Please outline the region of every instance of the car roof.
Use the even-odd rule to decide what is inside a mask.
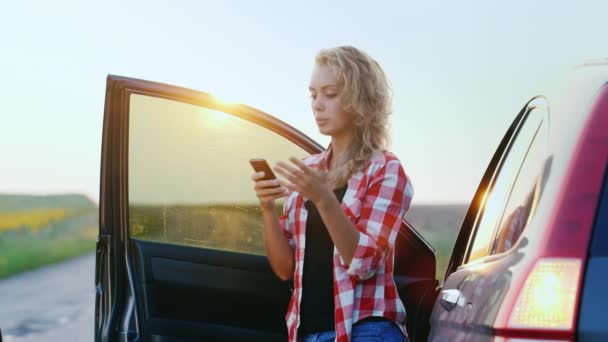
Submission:
[[[529,237],[530,247],[533,251],[538,248],[545,238],[543,229],[550,220],[555,208],[555,199],[558,195],[566,179],[570,165],[576,152],[576,147],[584,128],[602,88],[608,83],[608,60],[601,63],[595,62],[577,66],[566,72],[562,79],[563,83],[549,91],[540,94],[547,98],[549,110],[549,118],[546,151],[546,159],[551,158],[551,163],[546,182],[543,187],[541,196],[535,216],[534,222],[530,222],[534,227],[528,227],[523,234]]]
[[[590,62],[575,67],[565,73],[559,85],[543,94],[547,98],[549,109],[549,129],[547,149],[547,155],[553,156],[554,169],[563,170],[569,162],[581,132],[602,87],[608,83],[608,59],[600,61]]]

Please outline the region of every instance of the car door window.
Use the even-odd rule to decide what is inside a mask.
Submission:
[[[545,149],[546,145],[546,125],[542,123],[527,153],[512,190],[508,201],[500,222],[490,253],[495,254],[506,251],[512,247],[519,238],[530,220],[534,215],[537,204],[541,194],[542,186],[545,175],[544,173],[546,162],[551,159],[546,159]]]
[[[495,178],[496,180],[485,196],[486,199],[485,204],[482,208],[483,211],[477,225],[475,233],[469,250],[467,263],[491,254],[496,229],[502,217],[513,186],[520,172],[522,164],[546,117],[544,110],[538,109],[532,109],[528,114],[521,126],[518,130],[514,140],[511,144]]]
[[[211,109],[166,99],[136,94],[130,95],[128,195],[129,199],[129,234],[131,238],[166,243],[257,254],[264,254],[263,241],[263,224],[258,200],[253,189],[254,184],[250,177],[254,171],[248,162],[250,158],[266,158],[271,166],[278,160],[285,160],[290,156],[301,158],[309,154],[297,145],[270,130],[235,116]],[[279,200],[276,204],[279,214],[283,201]]]

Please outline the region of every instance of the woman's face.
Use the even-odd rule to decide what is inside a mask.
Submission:
[[[334,72],[329,66],[316,64],[313,70],[309,87],[312,110],[318,127],[321,134],[332,136],[348,135],[352,133],[353,127],[352,117],[342,109],[341,102],[342,89],[338,85]]]

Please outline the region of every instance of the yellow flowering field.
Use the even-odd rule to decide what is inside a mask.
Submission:
[[[52,222],[64,220],[68,216],[68,212],[62,208],[55,208],[53,209],[41,209],[25,211],[5,212],[0,212],[0,233],[10,230],[18,229],[24,227],[24,226],[36,231],[46,226]]]

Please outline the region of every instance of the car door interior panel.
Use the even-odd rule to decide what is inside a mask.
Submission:
[[[291,291],[288,283],[281,280],[273,274],[265,256],[167,244],[131,239],[138,297],[139,309],[146,336],[153,341],[183,341],[204,339],[210,341],[263,341],[285,340],[286,334],[284,317]],[[408,331],[412,340],[423,340],[428,332],[428,319],[436,296],[435,261],[434,251],[411,226],[404,224],[396,242],[395,280],[399,294],[404,302],[408,315]]]

